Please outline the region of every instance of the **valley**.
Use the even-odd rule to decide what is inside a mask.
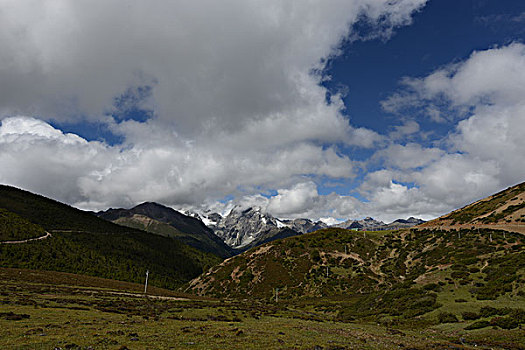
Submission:
[[[333,309],[341,302],[337,297],[297,302],[286,301],[270,302],[235,299],[202,298],[160,289],[152,289],[147,297],[127,292],[140,293],[141,285],[132,284],[67,274],[0,268],[0,300],[2,307],[0,314],[0,347],[14,349],[217,349],[231,348],[236,349],[284,348],[303,349],[426,349],[430,348],[465,349],[520,349],[524,347],[523,331],[487,328],[469,331],[464,328],[473,321],[462,321],[442,324],[415,319],[405,324],[395,324],[360,321],[338,320]],[[484,304],[504,307],[510,304],[503,300]]]
[[[173,348],[224,349],[292,348],[297,349],[419,349],[438,348],[461,349],[523,349],[525,345],[525,262],[522,197],[525,187],[520,184],[433,221],[393,230],[359,231],[338,227],[326,227],[310,232],[296,232],[286,237],[275,236],[245,251],[217,243],[217,236],[198,219],[156,204],[147,203],[132,210],[117,209],[95,215],[25,191],[3,186],[0,198],[2,242],[18,240],[21,244],[0,244],[0,347],[21,349],[48,348],[73,349],[160,349]],[[254,225],[263,215],[251,209],[238,218]],[[372,218],[351,221],[350,225],[376,225]],[[151,272],[147,294],[143,288],[146,269]],[[52,235],[39,240],[47,231]],[[126,227],[115,224],[124,220]]]

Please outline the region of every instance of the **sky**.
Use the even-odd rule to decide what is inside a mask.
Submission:
[[[145,201],[154,201],[179,209],[210,210],[226,213],[229,208],[257,206],[280,218],[305,217],[333,222],[370,216],[387,222],[412,216],[428,220],[525,180],[525,2],[516,0],[294,0],[105,1],[27,0],[0,0],[0,183],[16,186],[88,210],[104,210],[110,207],[130,207]]]

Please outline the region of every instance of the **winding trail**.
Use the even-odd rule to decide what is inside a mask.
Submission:
[[[26,243],[32,241],[42,240],[48,238],[52,236],[51,233],[47,232],[46,231],[46,235],[40,237],[27,239],[23,240],[13,241],[0,241],[0,244],[21,244]]]

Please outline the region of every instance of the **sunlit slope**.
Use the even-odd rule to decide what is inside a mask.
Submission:
[[[457,228],[461,227],[490,228],[500,229],[515,232],[525,233],[525,183],[521,183],[488,197],[461,208],[439,218],[419,225],[421,227],[449,228],[450,227]]]

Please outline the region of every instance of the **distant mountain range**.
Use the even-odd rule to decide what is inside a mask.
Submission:
[[[326,223],[305,218],[289,219],[279,219],[257,207],[245,208],[235,207],[225,216],[215,212],[207,211],[200,212],[190,211],[183,213],[157,203],[147,202],[130,209],[111,209],[97,213],[97,216],[121,225],[127,226],[178,239],[191,246],[204,251],[213,253],[224,258],[274,240],[312,232],[329,227]],[[410,227],[423,223],[423,220],[412,218],[405,220],[399,219],[389,224],[369,218],[361,220],[348,220],[335,227],[373,231],[397,229]]]
[[[193,212],[186,212],[186,214],[201,220],[218,236],[227,244],[235,249],[243,251],[248,249],[276,239],[312,232],[329,227],[327,224],[321,221],[313,221],[307,218],[287,219],[282,219],[276,218],[270,214],[265,212],[260,208],[255,207],[244,209],[235,206],[225,217],[217,213],[203,212],[199,213]],[[334,226],[340,228],[372,231],[391,230],[411,227],[423,223],[423,220],[411,217],[407,220],[399,219],[389,224],[368,217],[362,220],[349,220]]]
[[[333,225],[333,227],[343,228],[348,229],[354,229],[368,231],[374,231],[393,230],[412,227],[421,224],[426,221],[412,217],[405,220],[403,219],[398,219],[392,222],[393,223],[386,224],[382,221],[378,221],[370,217],[366,217],[365,219],[359,220],[349,220],[339,224]]]
[[[285,220],[276,218],[269,213],[265,213],[259,208],[254,207],[242,210],[238,207],[234,207],[225,217],[217,213],[211,213],[207,214],[203,213],[188,212],[188,214],[205,222],[209,228],[228,245],[238,250],[244,251],[250,248],[273,240],[311,232],[328,226],[320,221],[316,222],[306,219]]]

